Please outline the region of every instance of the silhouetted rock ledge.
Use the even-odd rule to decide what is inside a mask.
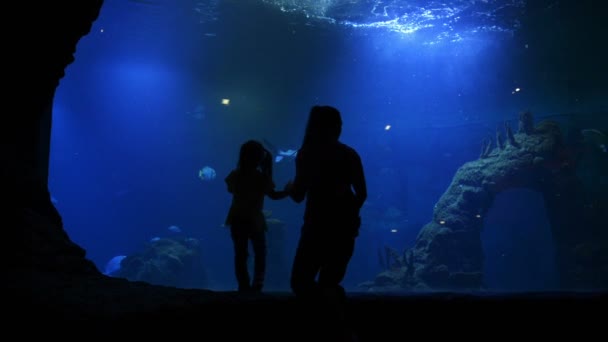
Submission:
[[[21,335],[29,333],[38,334],[37,328],[22,330],[23,325],[43,328],[46,337],[80,337],[84,330],[88,336],[176,337],[195,334],[223,341],[238,338],[290,341],[308,341],[328,330],[327,326],[315,326],[315,320],[320,313],[312,308],[304,308],[290,293],[268,293],[253,295],[192,289],[181,289],[154,285],[98,275],[73,275],[51,272],[15,271],[6,274],[3,293],[9,299],[4,302],[5,326],[17,329]],[[575,331],[579,337],[601,327],[593,322],[601,318],[596,312],[605,307],[606,294],[597,292],[508,294],[428,292],[429,293],[389,294],[353,293],[348,295],[347,312],[348,324],[357,335],[359,341],[387,341],[419,332],[430,338],[446,333],[464,336],[478,333],[487,328],[514,334],[529,329],[549,333]]]
[[[85,256],[85,251],[71,241],[57,221],[31,210],[13,209],[9,214],[18,229],[11,229],[6,236],[8,256],[2,286],[4,318],[3,325],[23,336],[29,334],[36,336],[43,330],[46,337],[77,338],[84,336],[132,336],[136,338],[166,336],[175,337],[199,334],[203,337],[221,336],[210,340],[228,341],[235,338],[261,339],[275,341],[336,341],[340,339],[326,337],[327,331],[334,328],[341,332],[342,325],[323,324],[322,315],[327,312],[326,307],[297,301],[290,293],[266,293],[255,295],[161,286],[105,276]],[[602,317],[594,313],[605,307],[606,292],[571,292],[496,294],[484,292],[362,292],[347,294],[346,313],[347,327],[354,331],[361,341],[387,341],[418,332],[428,337],[438,336],[446,332],[466,336],[486,328],[521,332],[526,329],[556,332],[572,329],[580,336],[602,326],[592,322]]]

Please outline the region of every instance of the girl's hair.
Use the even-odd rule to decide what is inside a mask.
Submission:
[[[316,105],[311,108],[302,145],[302,147],[318,147],[337,141],[340,137],[342,126],[342,121],[340,112],[336,108],[329,106],[322,106]]]
[[[238,163],[237,166],[238,169],[255,169],[260,168],[261,172],[272,178],[272,155],[261,143],[255,140],[250,140],[241,145]]]

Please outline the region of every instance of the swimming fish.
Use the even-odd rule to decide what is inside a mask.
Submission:
[[[181,231],[181,230],[178,226],[172,225],[168,227],[168,230],[173,233],[180,233]]]
[[[289,149],[285,151],[283,150],[278,150],[277,156],[275,156],[275,163],[277,163],[281,161],[286,157],[291,158],[295,158],[297,154],[297,150],[295,150]]]
[[[121,264],[122,260],[127,256],[123,255],[119,255],[114,257],[106,264],[104,272],[104,275],[110,276],[117,272],[121,268]]]
[[[278,149],[271,143],[266,139],[262,139],[263,143],[270,151],[275,156],[274,160],[276,164],[280,162],[286,158],[291,158],[291,159],[295,158],[297,154],[297,150],[289,149],[286,150]]]

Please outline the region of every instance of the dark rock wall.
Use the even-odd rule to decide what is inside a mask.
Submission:
[[[15,266],[25,265],[55,269],[63,269],[84,272],[96,272],[96,266],[84,259],[85,251],[71,241],[63,229],[61,217],[51,202],[48,187],[49,152],[52,117],[53,97],[66,68],[73,60],[79,39],[89,32],[101,9],[103,0],[87,0],[86,1],[60,2],[19,3],[11,7],[7,14],[15,23],[8,34],[12,35],[4,47],[9,60],[14,64],[9,66],[14,79],[9,85],[8,102],[8,114],[3,119],[11,123],[2,125],[2,149],[3,163],[0,181],[5,201],[3,217],[9,221],[9,237],[14,237],[15,243],[10,243],[9,250]]]

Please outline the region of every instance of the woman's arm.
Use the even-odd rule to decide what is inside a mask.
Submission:
[[[305,179],[304,163],[302,159],[303,154],[299,151],[296,157],[295,164],[295,178],[293,182],[289,182],[286,188],[290,196],[296,203],[300,203],[304,200],[307,190],[307,185]]]
[[[272,179],[266,175],[265,176],[265,194],[270,198],[274,200],[279,200],[284,198],[288,196],[289,194],[288,189],[289,183],[285,186],[284,190],[280,191],[275,190],[275,185]]]
[[[362,165],[361,158],[355,150],[354,155],[352,169],[353,167],[353,179],[352,177],[353,184],[353,188],[355,192],[356,201],[359,209],[362,207],[367,197],[367,193],[366,182]]]

